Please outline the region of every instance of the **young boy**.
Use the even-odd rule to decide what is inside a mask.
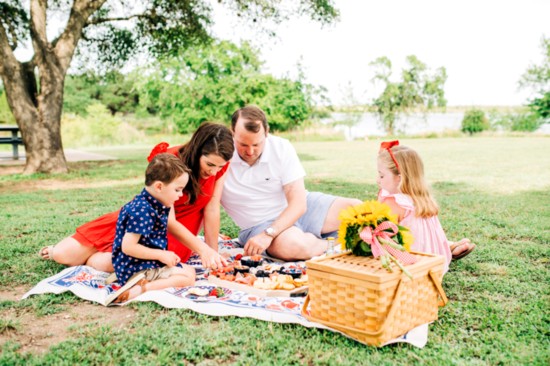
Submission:
[[[195,280],[195,271],[193,267],[179,263],[180,259],[173,251],[167,251],[167,228],[168,216],[175,201],[179,199],[189,179],[189,170],[179,158],[171,154],[162,153],[155,156],[148,165],[145,176],[145,187],[139,195],[121,209],[117,223],[115,240],[113,244],[112,261],[119,284],[123,286],[127,283],[136,282],[136,278],[141,278],[136,284],[116,298],[115,303],[121,303],[134,298],[148,290],[158,290],[173,287],[181,287],[193,285]]]

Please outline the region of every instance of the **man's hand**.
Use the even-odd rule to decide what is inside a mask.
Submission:
[[[166,251],[162,250],[159,256],[158,260],[163,263],[167,266],[169,267],[173,267],[177,265],[180,261],[180,257],[173,252],[171,251]]]
[[[249,256],[256,255],[261,255],[271,244],[274,239],[262,232],[259,234],[249,239],[244,247],[244,254]]]
[[[218,252],[207,246],[205,246],[203,250],[199,253],[203,267],[211,269],[216,269],[224,267],[228,265],[227,260],[220,255],[219,256]]]

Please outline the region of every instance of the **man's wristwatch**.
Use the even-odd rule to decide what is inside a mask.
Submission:
[[[273,238],[275,238],[276,234],[276,230],[272,227],[269,227],[264,230],[265,234]]]

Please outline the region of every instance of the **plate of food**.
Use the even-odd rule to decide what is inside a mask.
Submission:
[[[229,266],[216,270],[211,271],[208,277],[208,281],[217,285],[258,295],[265,297],[279,297],[304,296],[308,290],[308,280],[305,266],[305,262],[289,263],[280,264],[278,263],[264,263],[263,259],[242,257],[234,262]],[[243,264],[242,258],[246,259]],[[251,260],[256,263],[250,263]]]

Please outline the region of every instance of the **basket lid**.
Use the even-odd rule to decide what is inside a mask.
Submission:
[[[392,266],[393,272],[390,272],[382,266],[381,261],[372,257],[356,256],[348,252],[306,261],[307,268],[364,280],[376,283],[382,283],[396,280],[402,277],[403,273],[397,265]],[[416,252],[410,252],[419,260],[415,263],[404,267],[414,276],[412,277],[425,275],[431,269],[438,266],[442,269],[445,259],[443,256]]]

